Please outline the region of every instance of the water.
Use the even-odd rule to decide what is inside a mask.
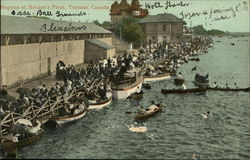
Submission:
[[[164,95],[159,91],[163,88],[174,88],[173,80],[152,83],[152,90],[145,90],[144,98],[140,101],[130,100],[113,101],[111,105],[99,111],[89,112],[87,116],[78,121],[47,132],[40,140],[33,144],[24,148],[20,151],[22,156],[26,158],[73,158],[96,159],[103,158],[118,159],[190,159],[194,153],[200,159],[250,159],[250,132],[249,93],[241,92],[227,92],[209,91],[205,94],[188,94],[180,95],[176,94]],[[208,53],[200,56],[200,62],[190,62],[182,65],[178,71],[181,71],[187,81],[186,84],[187,88],[194,87],[192,81],[196,73],[200,73],[204,75],[209,72],[211,82],[215,81],[224,87],[227,82],[229,86],[233,86],[235,81],[239,87],[249,87],[249,40],[247,37],[235,39],[219,38],[214,38],[215,44],[215,49],[210,48]],[[148,106],[152,100],[163,103],[165,112],[161,113],[149,119],[146,123],[147,131],[143,133],[137,133],[129,131],[129,126],[134,124],[133,114],[125,114],[126,111],[137,111],[138,105]],[[212,117],[204,120],[201,114],[209,111],[212,113]],[[197,65],[197,71],[191,72],[191,69]],[[235,47],[230,45],[231,41],[235,43]],[[221,40],[220,43],[215,40]]]

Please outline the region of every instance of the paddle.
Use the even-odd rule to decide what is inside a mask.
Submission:
[[[126,114],[130,114],[135,112],[128,111],[126,112],[124,113]]]

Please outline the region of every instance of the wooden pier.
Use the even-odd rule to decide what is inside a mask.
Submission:
[[[32,121],[35,119],[37,119],[42,123],[44,123],[57,113],[59,109],[63,107],[65,102],[66,103],[67,103],[69,99],[75,96],[77,97],[81,94],[78,90],[74,89],[76,90],[72,90],[68,96],[60,96],[52,98],[48,98],[42,105],[41,107],[31,104],[21,111],[21,113],[10,112],[5,114],[2,118],[0,124],[0,135],[3,135],[8,134],[8,127],[9,129],[12,125],[16,124],[18,119],[26,119]]]

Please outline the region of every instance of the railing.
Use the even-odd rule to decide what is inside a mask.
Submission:
[[[20,113],[12,112],[10,112],[4,115],[0,122],[1,128],[1,132],[0,130],[1,135],[6,134],[9,128],[14,124],[16,124],[18,119],[27,119],[31,121],[36,118],[42,122],[43,122],[47,120],[57,113],[58,110],[63,107],[63,103],[67,102],[68,100],[74,96],[78,96],[77,97],[80,95],[78,91],[77,93],[77,90],[73,90],[67,97],[63,96],[57,97],[55,98],[57,99],[49,98],[43,103],[41,107],[32,104]]]

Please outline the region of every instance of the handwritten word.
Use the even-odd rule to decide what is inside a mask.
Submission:
[[[59,11],[57,11],[56,14],[57,17],[61,17],[70,16],[81,16],[86,15],[86,13],[81,11],[78,13],[62,13]]]
[[[65,32],[72,31],[85,30],[86,28],[87,27],[85,25],[80,26],[82,27],[77,26],[73,26],[71,22],[69,25],[70,26],[54,26],[56,25],[52,22],[51,24],[47,26],[47,24],[43,24],[40,29],[40,30],[44,32],[48,32],[52,31],[50,32],[57,31],[63,31]]]
[[[209,10],[204,10],[196,12],[188,12],[184,13],[183,11],[179,13],[183,20],[184,19],[190,19],[196,17],[203,16],[208,20],[210,19],[212,22],[229,19],[237,16],[237,12],[244,11],[248,10],[248,3],[245,1],[241,2],[243,3],[239,3],[236,5],[231,7],[225,8],[218,8],[214,9],[212,8]]]
[[[158,8],[162,8],[163,7],[160,2],[156,2],[153,4],[145,3],[145,9],[151,9]]]
[[[41,16],[53,16],[55,15],[57,17],[75,16],[82,16],[87,15],[86,13],[82,11],[75,13],[64,13],[60,11],[58,11],[58,10],[54,12],[50,11],[43,10],[39,10],[35,13],[33,13],[29,11],[16,11],[14,10],[10,13],[13,15],[28,16],[32,15]]]
[[[187,2],[189,3],[186,3],[182,1],[175,3],[174,3],[170,1],[166,1],[166,4],[165,2],[164,6],[160,3],[162,2],[154,2],[153,4],[145,3],[145,9],[149,9],[162,8],[164,7],[167,11],[168,8],[181,7],[186,7],[190,5],[192,3]]]
[[[171,3],[171,1],[167,1],[166,4],[165,10],[166,8],[166,10],[171,7],[173,8],[176,7],[185,7],[190,5],[192,3],[185,3],[182,1],[181,1],[178,3]]]

